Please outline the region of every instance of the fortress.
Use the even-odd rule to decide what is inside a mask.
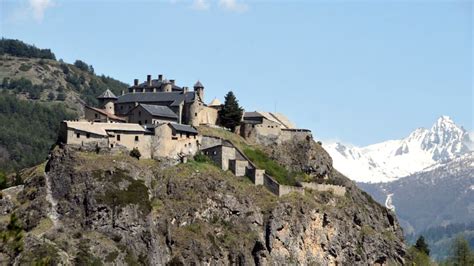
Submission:
[[[195,82],[192,92],[186,87],[180,87],[176,85],[175,80],[167,80],[160,74],[156,79],[152,79],[151,75],[147,75],[146,81],[141,83],[136,79],[131,87],[118,97],[108,89],[98,96],[99,107],[84,106],[84,117],[79,121],[65,121],[61,124],[59,138],[60,142],[71,145],[100,149],[105,148],[114,150],[121,148],[129,150],[138,149],[143,158],[170,158],[179,160],[193,155],[203,147],[202,138],[195,127],[201,125],[219,126],[219,111],[223,106],[216,98],[207,105],[204,101],[204,87],[200,81]],[[297,129],[284,115],[266,112],[246,112],[236,133],[257,144],[270,145],[297,137],[312,138],[310,130]]]

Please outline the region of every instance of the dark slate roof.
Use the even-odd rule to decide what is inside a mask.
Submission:
[[[130,93],[119,96],[116,103],[132,103],[136,102],[140,103],[163,102],[169,102],[173,103],[176,102],[182,102],[183,100],[187,103],[194,101],[195,97],[195,92],[187,92],[185,95],[181,92],[137,92],[135,93]]]
[[[258,112],[245,112],[244,115],[244,119],[248,117],[248,118],[253,117],[264,117],[263,115]]]
[[[141,106],[148,112],[153,116],[156,116],[169,118],[178,119],[178,117],[169,107],[165,106],[153,105],[141,104],[138,106]]]
[[[154,79],[152,81],[151,88],[155,87],[157,88],[161,88],[161,86],[165,84],[170,83],[167,79],[162,80]],[[133,86],[129,88],[129,90],[134,88],[148,88],[151,86],[148,86],[147,81],[145,81],[135,86]],[[172,85],[172,90],[177,91],[182,91],[182,88],[176,85]]]
[[[194,88],[204,88],[204,87],[200,81],[199,80],[195,83]]]
[[[102,94],[97,97],[97,99],[117,99],[117,96],[114,95],[113,92],[111,92],[108,88],[107,90],[102,93]]]
[[[198,132],[194,127],[187,125],[181,124],[169,123],[170,127],[171,127],[177,131],[182,132],[186,132],[196,134],[198,134]]]

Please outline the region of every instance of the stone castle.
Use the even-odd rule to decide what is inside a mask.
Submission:
[[[223,106],[216,98],[207,105],[204,101],[204,87],[200,81],[195,82],[192,91],[185,87],[176,86],[175,80],[167,80],[160,74],[156,79],[152,79],[151,75],[147,75],[146,81],[141,83],[136,79],[131,87],[118,97],[108,89],[97,97],[100,103],[98,107],[84,106],[84,117],[79,121],[65,121],[61,124],[59,140],[66,144],[93,148],[124,149],[131,150],[135,148],[139,150],[143,158],[165,158],[182,159],[193,155],[204,147],[202,143],[202,137],[195,127],[201,125],[219,126],[218,113]],[[311,138],[311,131],[302,129],[295,129],[294,125],[284,116],[280,114],[265,112],[246,112],[237,131],[241,136],[258,144],[269,145],[297,137]]]

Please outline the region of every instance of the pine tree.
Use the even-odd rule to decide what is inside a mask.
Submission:
[[[225,101],[224,105],[222,109],[219,113],[219,117],[221,125],[225,127],[230,129],[232,132],[236,130],[234,129],[240,124],[243,113],[243,109],[239,106],[238,101],[232,91],[229,91],[225,97]]]
[[[424,237],[421,235],[416,242],[415,247],[415,248],[421,252],[422,252],[429,256],[430,252],[429,246],[428,245],[425,241]]]
[[[472,265],[474,264],[474,255],[470,248],[468,241],[462,236],[458,236],[454,241],[453,244],[450,259],[449,257],[448,262],[452,264],[457,266]]]

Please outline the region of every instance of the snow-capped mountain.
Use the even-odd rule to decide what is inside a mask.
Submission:
[[[346,145],[340,143],[328,144],[324,146],[333,159],[335,168],[353,180],[360,182],[388,182],[396,180],[401,177],[407,176],[423,170],[449,161],[469,152],[473,144],[468,132],[463,128],[457,125],[447,116],[441,116],[430,129],[420,128],[413,131],[408,137],[398,140],[391,140],[363,147],[358,147]]]

